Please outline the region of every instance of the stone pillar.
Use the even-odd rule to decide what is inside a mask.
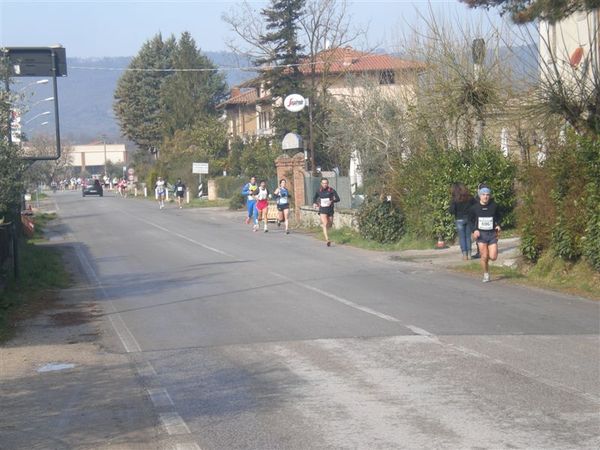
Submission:
[[[288,187],[294,200],[295,212],[295,219],[299,221],[300,213],[299,207],[304,205],[305,201],[304,176],[305,175],[304,166],[304,154],[300,152],[291,157],[286,154],[279,156],[275,161],[278,181],[286,178]]]
[[[216,181],[213,179],[209,179],[207,183],[208,195],[208,200],[217,200],[218,196],[218,191]]]

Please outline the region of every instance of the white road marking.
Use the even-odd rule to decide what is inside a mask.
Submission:
[[[115,331],[127,353],[136,352],[141,352],[141,347],[131,332],[126,325],[121,316],[117,312],[115,307],[91,265],[82,251],[80,245],[74,244],[75,251],[89,280],[94,283],[107,301],[106,303],[109,321]]]
[[[166,389],[162,388],[157,388],[155,389],[147,389],[147,392],[151,400],[155,407],[159,408],[169,406],[175,406],[171,398]]]
[[[175,445],[175,450],[201,450],[201,447],[196,443],[179,443]]]
[[[237,260],[238,258],[228,253],[205,244],[188,237],[177,232],[173,231],[154,223],[138,217],[132,214],[126,213],[133,217],[137,220],[142,222],[173,235],[206,249],[215,253],[232,258]]]
[[[428,337],[433,336],[433,334],[421,328],[411,325],[406,325],[407,328],[415,333],[415,334]]]
[[[157,374],[153,366],[148,362],[143,362],[141,363],[136,363],[136,369],[138,373],[139,376],[144,377],[149,377],[156,376]]]
[[[190,434],[191,432],[188,426],[177,412],[168,412],[159,414],[159,419],[169,435],[175,435]]]
[[[300,282],[280,274],[271,271],[272,275],[276,276],[296,285],[320,294],[345,305],[390,322],[400,323],[400,320],[394,317],[385,314],[364,306],[355,303],[351,301],[325,291],[302,282]]]

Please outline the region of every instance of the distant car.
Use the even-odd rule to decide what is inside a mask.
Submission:
[[[103,188],[99,180],[95,179],[97,180],[87,180],[87,181],[82,188],[82,196],[84,197],[87,195],[97,195],[101,197],[103,196]]]

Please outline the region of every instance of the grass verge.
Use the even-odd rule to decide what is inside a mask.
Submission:
[[[536,265],[523,264],[516,268],[491,265],[490,270],[493,279],[506,279],[525,285],[558,291],[574,295],[600,300],[600,274],[590,267],[586,262],[568,263],[549,254],[545,254]],[[455,267],[451,269],[476,274],[481,274],[481,266],[476,261],[462,266]]]
[[[39,237],[20,243],[20,276],[18,280],[11,279],[7,282],[4,291],[0,291],[0,342],[5,341],[14,335],[18,321],[31,317],[50,303],[56,300],[56,295],[51,291],[68,287],[70,280],[58,250],[39,244],[41,234]],[[42,223],[46,223],[52,218],[48,213],[34,216],[36,228],[41,233]]]
[[[395,243],[391,243],[383,244],[363,238],[360,233],[350,228],[341,228],[339,229],[333,229],[329,231],[330,240],[334,243],[340,245],[347,245],[363,249],[377,251],[397,251],[419,249],[433,249],[434,243],[430,241],[416,238],[410,235],[406,235],[399,241]],[[322,233],[321,228],[312,227],[314,228],[305,228],[301,230],[317,237],[322,237]]]

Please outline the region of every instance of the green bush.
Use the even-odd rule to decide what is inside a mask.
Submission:
[[[531,221],[523,227],[521,237],[520,250],[523,256],[532,263],[536,263],[541,256],[542,248],[537,241],[537,236],[535,232],[535,222]]]
[[[469,187],[471,193],[475,194],[478,184],[485,181],[493,190],[493,197],[499,208],[504,229],[515,225],[514,209],[515,205],[514,184],[516,173],[516,165],[502,154],[499,148],[489,145],[485,145],[479,148],[441,148],[432,143],[416,151],[405,160],[393,182],[395,193],[405,217],[407,231],[421,238],[451,240],[455,235],[455,226],[453,217],[448,213],[450,202],[450,186],[455,182],[462,182]]]
[[[239,193],[232,194],[234,195],[230,198],[229,205],[229,209],[232,210],[238,210],[244,207],[245,203],[245,196],[238,192]]]
[[[242,187],[246,182],[245,180],[239,177],[227,176],[225,177],[219,177],[214,180],[216,184],[219,198],[232,198],[236,194],[240,194]]]
[[[370,199],[361,205],[357,217],[360,234],[363,238],[381,243],[394,243],[400,240],[404,232],[404,218],[400,210],[394,206],[391,202],[374,199]]]

